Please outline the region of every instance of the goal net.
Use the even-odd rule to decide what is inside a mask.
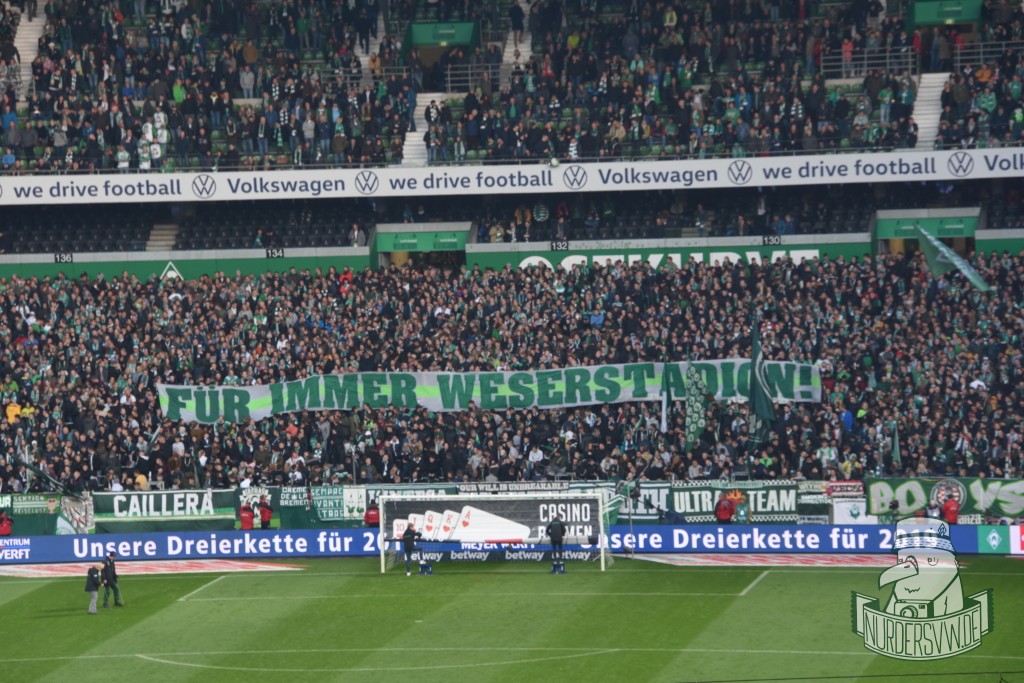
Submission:
[[[405,559],[401,538],[411,524],[421,534],[411,559],[415,563],[502,561],[542,562],[548,560],[598,562],[602,571],[613,561],[607,546],[608,511],[603,494],[595,493],[531,494],[463,494],[457,495],[385,494],[380,497],[381,525],[381,571],[386,572],[397,565],[404,567]],[[553,557],[551,540],[545,529],[557,517],[564,523],[566,531],[561,554]]]

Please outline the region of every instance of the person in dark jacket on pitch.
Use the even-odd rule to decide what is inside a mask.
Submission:
[[[85,592],[90,593],[90,600],[88,610],[88,614],[98,614],[97,605],[99,587],[102,585],[101,572],[103,568],[103,564],[97,564],[89,567],[85,585]]]
[[[550,539],[552,548],[552,561],[556,561],[561,560],[564,556],[564,549],[563,542],[567,531],[564,523],[559,515],[555,515],[551,522],[546,526],[546,533]]]
[[[407,577],[411,575],[411,568],[412,556],[416,549],[416,540],[422,538],[422,533],[417,531],[414,524],[410,523],[402,535],[402,539]]]
[[[104,599],[103,608],[110,608],[109,598],[112,591],[114,595],[114,605],[122,608],[124,605],[118,583],[118,576],[116,568],[116,553],[112,550],[108,555],[103,564],[102,577],[104,588]]]

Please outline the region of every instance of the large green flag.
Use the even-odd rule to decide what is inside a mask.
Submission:
[[[774,410],[771,397],[768,390],[768,381],[765,361],[762,350],[759,334],[759,320],[755,317],[752,322],[752,345],[750,385],[750,414],[749,435],[751,444],[755,445],[767,442],[774,422]]]
[[[685,422],[686,434],[685,448],[689,450],[698,442],[707,424],[708,390],[703,378],[695,365],[691,362],[687,366],[685,389],[686,389],[685,404],[686,418]]]
[[[934,276],[939,277],[955,269],[959,270],[971,283],[979,291],[986,292],[992,289],[972,266],[936,237],[928,233],[918,226],[917,231],[921,237],[919,241],[923,251],[930,270]]]
[[[894,426],[893,442],[891,454],[894,471],[898,472],[901,468],[901,455],[898,430],[898,424]]]

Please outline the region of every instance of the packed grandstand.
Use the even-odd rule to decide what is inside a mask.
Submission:
[[[1017,145],[1020,139],[1020,5],[986,0],[968,44],[962,25],[921,26],[895,2],[820,3],[816,0],[757,2],[567,2],[540,0],[522,8],[505,0],[470,2],[224,2],[202,5],[183,1],[77,2],[38,2],[38,17],[11,6],[0,20],[0,79],[4,172],[173,170],[400,164],[410,145],[424,149],[431,163],[581,159],[738,157],[856,149]],[[471,22],[483,31],[470,45],[454,45],[428,57],[409,45],[411,21]],[[949,74],[940,126],[922,132],[914,117],[921,71]],[[516,7],[525,14],[520,31],[510,30]]]
[[[265,201],[4,207],[0,249],[9,254],[0,281],[0,332],[9,351],[0,367],[2,492],[45,491],[54,483],[30,473],[21,461],[35,462],[70,491],[398,482],[587,480],[856,479],[874,476],[1020,477],[1024,405],[1020,182],[1011,179],[575,194]],[[39,17],[8,8],[0,23],[4,173],[193,171],[403,164],[413,141],[428,164],[769,156],[921,147],[914,115],[922,72],[949,79],[931,105],[941,110],[929,150],[1015,146],[1021,137],[1021,78],[1015,46],[1022,19],[1019,7],[986,0],[975,43],[994,46],[994,58],[966,62],[971,46],[955,28],[910,28],[907,16],[876,2],[533,3],[516,46],[516,13],[508,3],[213,3],[197,10],[189,3],[41,2]],[[699,442],[687,444],[685,401],[650,402],[552,409],[433,411],[370,405],[351,411],[299,411],[265,420],[207,425],[166,420],[156,384],[251,387],[329,373],[530,370],[642,362],[674,362],[749,357],[755,326],[768,358],[813,363],[821,370],[821,403],[778,403],[771,437],[751,446],[747,403],[711,403]],[[589,242],[593,257],[524,268],[512,256],[495,266],[434,253],[374,262],[384,224],[424,229],[464,222],[470,244],[508,246],[551,241],[552,254]],[[917,249],[866,234],[882,212],[929,210],[940,216],[967,205],[984,218],[955,244],[992,289],[977,291],[959,271],[937,276]],[[174,227],[161,259],[216,250],[263,250],[285,259],[245,271],[138,274],[108,263],[102,276],[77,254],[151,250],[157,225]],[[430,65],[400,43],[411,20],[475,21],[489,39],[468,50],[447,49]],[[688,257],[681,240],[762,240],[776,246],[797,235],[820,239],[814,256],[717,260]],[[361,263],[289,263],[287,248],[360,250]],[[682,258],[601,258],[604,251],[658,247]],[[12,39],[38,21],[43,27],[35,54],[18,54]],[[986,229],[1012,233],[997,249],[972,248]],[[828,238],[864,234],[863,249],[841,254]],[[34,254],[58,261],[47,275],[19,270]],[[747,242],[715,243],[731,253]]]
[[[17,457],[36,458],[73,489],[132,487],[140,474],[167,487],[225,487],[255,482],[290,483],[476,480],[631,477],[693,479],[726,477],[739,466],[758,478],[863,478],[868,472],[1013,476],[1019,472],[1023,413],[1020,301],[1024,300],[1021,255],[981,254],[973,262],[996,288],[984,296],[959,281],[932,278],[922,258],[902,255],[748,265],[610,263],[560,270],[398,268],[377,272],[293,272],[235,277],[223,274],[196,280],[48,278],[6,279],[1,333],[9,341],[2,388],[6,417],[0,435],[8,462],[4,489],[15,491],[27,484]],[[823,403],[782,405],[770,443],[748,453],[745,405],[719,405],[697,448],[686,450],[682,400],[671,406],[669,430],[661,432],[657,405],[631,404],[575,409],[443,413],[387,408],[297,414],[252,424],[176,425],[161,420],[155,383],[238,385],[275,382],[322,373],[380,370],[493,370],[749,356],[750,306],[763,313],[762,332],[767,356],[822,363]],[[902,461],[893,463],[893,440],[898,430]],[[345,450],[358,440],[357,456]]]

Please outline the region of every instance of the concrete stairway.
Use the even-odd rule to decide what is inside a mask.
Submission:
[[[161,252],[172,251],[175,245],[176,237],[179,231],[179,226],[176,224],[156,224],[153,227],[146,245],[146,252]]]
[[[377,35],[375,38],[371,33],[370,42],[370,53],[378,53],[382,41],[386,34],[386,27],[383,18],[383,12],[378,13],[377,28]],[[359,57],[365,66],[369,55],[359,50]]]
[[[527,16],[524,24],[525,26],[520,43],[516,44],[510,28],[505,41],[502,64],[510,67],[516,62],[515,52],[518,48],[519,54],[519,63],[525,66],[532,56],[532,35],[529,29],[530,20],[529,16],[530,8],[530,3],[526,2],[519,2]]]
[[[949,73],[926,73],[921,76],[915,101],[913,117],[919,128],[916,149],[923,150],[930,150],[934,148],[934,140],[939,128],[939,119],[942,111],[941,100],[941,95],[944,85],[949,79]]]
[[[22,14],[14,42],[20,56],[20,76],[21,80],[18,91],[18,100],[23,101],[27,100],[32,81],[32,62],[38,54],[38,39],[43,35],[46,22],[45,7],[48,0],[39,0],[37,15],[33,21],[29,21],[27,11]]]
[[[433,99],[439,103],[452,96],[442,92],[426,92],[417,94],[415,115],[416,131],[407,132],[404,145],[402,166],[418,167],[427,165],[428,156],[423,138],[427,130],[425,115],[425,110]]]

